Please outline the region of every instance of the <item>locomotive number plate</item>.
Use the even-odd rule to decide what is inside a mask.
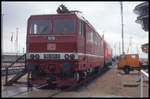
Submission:
[[[47,44],[47,50],[56,50],[56,44]]]
[[[44,59],[60,59],[60,54],[44,54]]]

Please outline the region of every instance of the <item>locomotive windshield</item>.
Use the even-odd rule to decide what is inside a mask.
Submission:
[[[54,20],[53,31],[56,35],[57,34],[72,33],[76,32],[75,31],[75,19],[56,19]]]
[[[30,30],[30,34],[45,34],[50,33],[50,20],[32,20],[31,23]]]

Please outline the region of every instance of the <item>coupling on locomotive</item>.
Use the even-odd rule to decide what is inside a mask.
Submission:
[[[106,63],[104,51],[107,52],[104,47],[104,41],[100,35],[98,34],[94,28],[85,18],[75,11],[70,11],[62,5],[57,9],[58,14],[40,15],[33,15],[28,19],[27,34],[27,50],[26,61],[28,69],[31,73],[31,84],[34,85],[40,85],[45,84],[54,85],[58,87],[67,86],[72,86],[76,84],[84,79],[89,75],[97,72],[101,69],[105,67],[105,63]],[[111,48],[107,49],[108,51],[109,49],[109,60],[113,59],[112,58],[111,53]],[[106,47],[108,45],[106,44],[105,44]],[[62,9],[59,8],[62,7]]]

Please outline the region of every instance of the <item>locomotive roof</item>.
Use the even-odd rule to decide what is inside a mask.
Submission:
[[[69,15],[76,15],[72,13],[64,13],[62,14],[45,14],[35,15],[31,15],[30,17],[43,16],[56,16]]]

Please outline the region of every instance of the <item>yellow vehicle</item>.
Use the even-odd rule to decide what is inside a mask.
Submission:
[[[137,54],[127,54],[123,53],[125,54],[120,55],[118,59],[118,69],[120,69],[124,70],[125,74],[129,74],[129,72],[134,70],[137,69],[135,70],[140,70],[141,65],[140,64],[139,59],[139,55]]]

